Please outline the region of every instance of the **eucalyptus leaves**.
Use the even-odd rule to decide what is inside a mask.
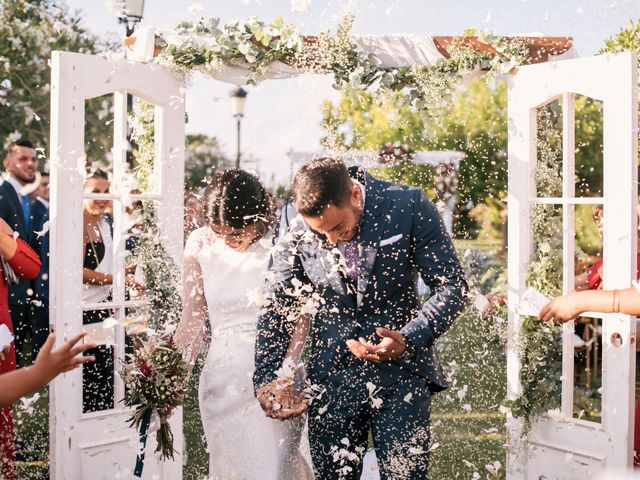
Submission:
[[[180,75],[188,75],[192,70],[197,69],[215,78],[225,67],[243,65],[248,67],[248,84],[258,84],[271,66],[279,66],[286,70],[330,74],[335,78],[334,87],[354,93],[366,91],[375,95],[390,91],[405,91],[415,107],[422,111],[437,111],[447,106],[453,91],[466,74],[482,70],[490,76],[507,73],[516,67],[530,61],[528,48],[523,39],[498,37],[469,30],[449,47],[450,58],[442,58],[432,65],[385,68],[375,54],[358,49],[349,39],[354,16],[345,16],[334,34],[325,31],[314,37],[307,37],[300,34],[294,25],[284,23],[283,17],[277,17],[269,24],[254,17],[244,20],[236,20],[222,25],[219,19],[204,19],[194,22],[183,22],[173,31],[167,33],[156,43],[162,50],[154,61],[170,68]],[[479,41],[491,47],[493,51],[481,51],[467,40],[476,36]]]

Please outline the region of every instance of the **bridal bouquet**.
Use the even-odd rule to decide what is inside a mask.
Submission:
[[[134,342],[134,353],[130,355],[120,374],[125,385],[124,404],[136,408],[129,420],[129,425],[136,428],[140,433],[142,452],[138,454],[135,472],[137,476],[141,476],[144,459],[144,448],[148,431],[152,416],[159,418],[160,427],[157,433],[157,452],[162,460],[174,459],[173,437],[168,420],[171,412],[182,404],[187,390],[188,366],[181,353],[174,342],[172,336],[149,335],[144,340],[137,336]]]

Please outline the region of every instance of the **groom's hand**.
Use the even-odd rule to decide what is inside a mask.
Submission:
[[[257,392],[257,398],[263,410],[268,417],[283,420],[300,415],[306,411],[308,407],[308,402],[303,393],[297,396],[293,385],[282,386],[275,381],[261,387]]]
[[[376,329],[377,335],[382,339],[378,344],[374,344],[361,337],[358,341],[354,340],[347,340],[347,346],[353,355],[362,360],[368,360],[376,362],[380,362],[392,360],[401,356],[404,352],[406,348],[406,342],[403,335],[400,332],[380,327]]]

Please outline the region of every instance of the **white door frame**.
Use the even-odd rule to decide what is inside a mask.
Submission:
[[[131,411],[119,403],[124,394],[124,386],[118,374],[124,353],[124,307],[140,306],[140,301],[124,301],[124,241],[120,241],[123,230],[122,219],[126,200],[154,200],[156,207],[156,218],[167,249],[181,268],[183,240],[176,232],[183,232],[184,122],[184,87],[170,72],[158,66],[68,52],[53,52],[51,63],[51,229],[50,287],[51,297],[50,323],[57,334],[57,345],[83,329],[82,311],[91,308],[82,304],[82,198],[108,198],[114,201],[114,239],[113,246],[114,270],[113,301],[99,306],[114,308],[118,323],[114,328],[103,330],[103,336],[115,346],[115,409],[87,414],[82,414],[82,371],[78,369],[58,377],[51,385],[50,400],[51,475],[53,479],[63,480],[75,478],[116,478],[116,473],[134,469],[138,440],[137,433],[125,423]],[[84,125],[85,100],[110,93],[114,93],[114,124],[113,181],[109,195],[83,195],[85,152]],[[127,138],[127,92],[155,105],[155,188],[140,195],[131,195],[122,181],[126,166]],[[180,479],[182,474],[182,415],[180,411],[174,413],[170,420],[175,436],[175,446],[179,453],[174,462],[158,463],[152,454],[147,454],[144,476],[150,478],[154,474],[162,478]],[[152,452],[155,445],[152,434],[147,449]]]
[[[635,53],[615,54],[546,63],[522,67],[509,79],[508,118],[509,138],[508,249],[509,309],[508,376],[507,395],[514,400],[520,393],[518,346],[522,319],[515,310],[526,287],[527,266],[532,256],[533,244],[530,220],[531,208],[534,203],[561,205],[563,209],[563,289],[565,293],[573,290],[574,262],[574,240],[573,204],[604,204],[604,289],[628,288],[636,274],[636,229],[638,126],[637,66]],[[563,327],[562,421],[544,416],[534,423],[530,437],[533,448],[527,460],[521,456],[525,452],[512,450],[508,453],[509,479],[568,478],[587,478],[600,469],[632,467],[634,418],[635,357],[635,317],[621,314],[593,314],[603,318],[602,336],[603,356],[602,424],[573,419],[573,321]],[[603,198],[574,198],[574,131],[573,94],[585,95],[603,102],[603,145],[604,161]],[[536,149],[536,109],[556,98],[563,100],[563,193],[561,198],[537,198],[535,185]],[[517,443],[523,422],[508,416],[507,425],[511,443]],[[611,337],[615,333],[622,335],[622,347],[612,346]]]

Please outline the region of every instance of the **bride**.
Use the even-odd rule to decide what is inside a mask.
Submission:
[[[207,226],[195,230],[187,240],[184,257],[184,312],[175,337],[178,344],[184,348],[189,360],[193,363],[204,343],[206,318],[210,319],[211,337],[209,352],[200,378],[199,404],[210,457],[209,470],[210,478],[226,480],[279,479],[304,480],[314,478],[311,470],[300,449],[300,442],[305,420],[303,415],[284,422],[267,418],[253,394],[254,346],[256,323],[260,308],[260,294],[265,280],[271,244],[270,228],[275,222],[273,203],[258,179],[245,171],[235,169],[218,172],[204,192],[204,207]]]

